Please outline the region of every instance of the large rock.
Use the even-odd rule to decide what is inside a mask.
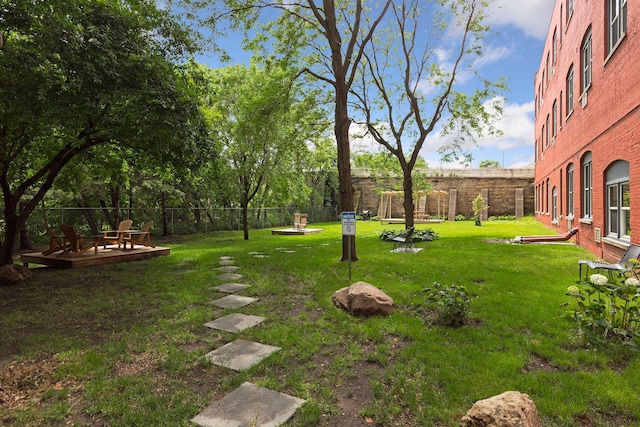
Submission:
[[[542,427],[542,423],[539,417],[537,409],[533,401],[528,395],[515,391],[508,391],[504,393],[482,400],[476,402],[473,406],[461,420],[461,427]]]
[[[393,300],[381,290],[370,284],[365,282],[357,282],[347,287],[343,288],[335,292],[332,297],[333,302],[335,305],[344,309],[355,315],[363,315],[368,316],[380,314],[387,315],[393,312]]]
[[[7,265],[0,267],[0,285],[12,285],[21,283],[31,278],[32,274],[30,270],[27,267],[18,265]]]

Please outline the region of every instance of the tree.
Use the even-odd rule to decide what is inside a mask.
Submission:
[[[479,163],[479,167],[482,168],[501,168],[501,164],[497,161],[493,160],[484,160]]]
[[[205,135],[201,116],[186,81],[171,60],[177,60],[194,47],[188,34],[175,23],[167,12],[157,10],[153,0],[103,1],[79,0],[27,1],[0,3],[0,22],[4,42],[0,51],[0,140],[0,187],[3,194],[5,233],[0,250],[0,265],[10,264],[18,230],[25,227],[26,221],[50,188],[63,168],[100,145],[126,146],[166,163],[191,158]]]
[[[209,2],[205,2],[212,9],[208,23],[215,26],[226,16],[230,17],[236,27],[242,26],[246,29],[255,29],[260,12],[266,8],[279,10],[282,14],[267,27],[273,37],[269,41],[271,50],[290,60],[303,48],[308,54],[304,72],[315,77],[318,81],[329,86],[333,92],[334,122],[334,131],[337,147],[340,206],[343,211],[352,211],[354,207],[354,191],[351,178],[349,130],[352,120],[349,113],[348,97],[366,46],[373,41],[375,31],[383,20],[392,2],[391,0],[385,0],[379,5],[364,8],[362,0],[356,0],[352,2],[336,2],[332,0],[294,0],[285,2],[262,0],[224,0],[227,10],[221,11]],[[357,260],[355,240],[343,235],[341,260]],[[257,41],[264,41],[266,36],[258,34]],[[184,3],[201,3],[190,0],[183,0]]]
[[[249,239],[248,209],[251,203],[259,197],[266,198],[268,192],[283,195],[305,193],[305,199],[309,192],[305,180],[305,172],[301,167],[305,162],[300,160],[308,156],[308,142],[321,134],[324,129],[320,125],[325,113],[316,107],[315,90],[302,90],[300,81],[296,79],[296,72],[281,67],[277,62],[263,69],[254,64],[247,67],[240,65],[214,70],[202,69],[204,95],[208,101],[208,115],[214,140],[220,147],[219,161],[215,169],[225,179],[220,179],[220,191],[225,192],[241,207],[244,239]]]
[[[456,138],[443,155],[452,155],[463,151],[462,143],[479,135],[498,132],[492,125],[494,116],[483,103],[488,99],[497,115],[501,112],[500,104],[491,98],[503,87],[502,81],[494,82],[480,78],[480,87],[469,94],[458,89],[456,85],[462,72],[475,72],[472,61],[482,55],[481,42],[483,33],[489,29],[482,25],[485,3],[479,0],[455,0],[447,2],[416,0],[395,0],[393,10],[393,18],[386,33],[387,43],[370,43],[365,52],[366,61],[362,62],[361,79],[353,93],[367,129],[376,141],[397,158],[403,177],[404,206],[407,228],[414,226],[413,179],[412,173],[427,138],[442,120],[444,133],[455,132]],[[436,52],[445,47],[443,41],[445,30],[457,36],[451,65],[448,69],[438,63]],[[432,26],[426,37],[422,37],[429,22]],[[384,111],[382,120],[378,118],[379,111]]]

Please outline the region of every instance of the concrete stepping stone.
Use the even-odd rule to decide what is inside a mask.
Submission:
[[[255,257],[253,258],[265,258],[269,257],[269,255],[263,254],[257,254],[253,256]]]
[[[258,316],[241,314],[242,313],[233,313],[212,321],[205,323],[205,326],[211,328],[233,333],[236,333],[262,323],[267,318]]]
[[[227,256],[220,256],[220,260],[233,260],[234,258],[235,257]]]
[[[211,361],[213,364],[237,371],[246,370],[259,363],[264,359],[273,353],[280,350],[280,347],[277,347],[241,339],[236,340],[208,353],[204,357]]]
[[[230,273],[240,269],[240,267],[228,265],[224,265],[226,266],[223,266],[215,268],[215,270],[222,271],[226,273]]]
[[[238,280],[244,277],[244,275],[236,273],[224,273],[222,274],[217,276],[218,279],[225,280]]]
[[[235,390],[205,409],[190,420],[195,424],[206,427],[244,427],[248,426],[265,427],[274,427],[282,425],[293,416],[297,408],[303,404],[305,400],[258,386],[249,382],[245,382]]]
[[[221,292],[228,293],[235,293],[251,286],[249,285],[237,283],[226,283],[224,284],[212,287],[211,289]]]
[[[233,260],[223,260],[219,261],[219,264],[224,266],[225,265],[232,265],[236,262]]]
[[[209,303],[215,305],[221,308],[239,308],[245,306],[259,300],[256,298],[242,296],[234,295],[228,295],[226,296],[212,301]]]

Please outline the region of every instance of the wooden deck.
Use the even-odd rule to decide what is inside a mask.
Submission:
[[[57,253],[45,256],[42,252],[22,254],[19,259],[26,267],[31,263],[36,264],[45,265],[57,268],[76,268],[132,261],[145,259],[162,256],[166,256],[170,254],[170,249],[163,247],[155,247],[137,246],[132,249],[119,249],[114,245],[108,245],[106,249],[101,245],[97,255],[95,255],[93,249],[73,258],[68,254],[61,256]]]
[[[405,221],[406,222],[404,218],[384,218],[379,220],[381,224],[405,224]],[[444,220],[436,219],[414,219],[414,224],[440,223],[444,222]]]
[[[272,235],[302,235],[318,233],[324,231],[323,229],[311,228],[289,228],[285,229],[272,230]]]

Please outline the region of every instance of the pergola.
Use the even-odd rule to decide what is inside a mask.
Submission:
[[[418,195],[418,201],[416,212],[421,212],[426,215],[426,198],[431,195],[437,197],[437,218],[443,218],[445,214],[445,197],[449,192],[442,190],[433,190],[429,191],[423,190],[413,192]],[[400,220],[404,221],[404,218],[392,218],[392,197],[397,196],[403,196],[405,192],[396,190],[390,190],[388,191],[383,191],[380,196],[380,203],[378,213],[378,217],[381,221],[392,220]],[[424,220],[428,222],[432,220]]]

